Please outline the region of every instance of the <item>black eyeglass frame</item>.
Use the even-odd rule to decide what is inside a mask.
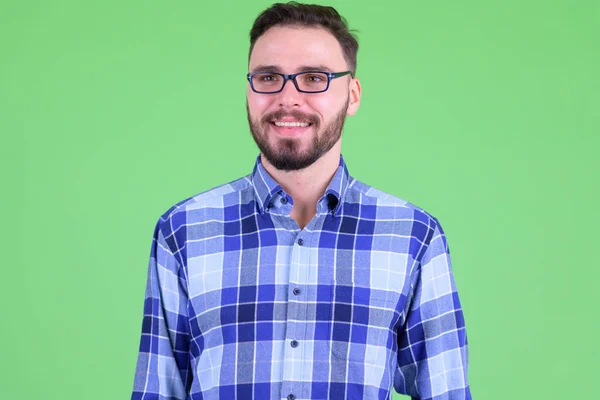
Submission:
[[[337,78],[350,74],[352,74],[352,71],[335,72],[315,71],[303,71],[298,73],[292,74],[285,74],[273,72],[263,71],[256,71],[258,72],[248,73],[247,78],[250,84],[251,88],[255,93],[264,94],[273,94],[280,93],[284,88],[288,80],[292,80],[293,83],[298,92],[311,94],[318,93],[322,93],[328,90],[331,80]],[[309,74],[312,73],[316,73],[323,74],[327,76],[327,84],[324,90],[317,91],[305,91],[300,89],[296,80],[296,77],[303,74]],[[256,90],[253,84],[252,77],[259,74],[268,74],[281,76],[283,79],[283,83],[281,89],[277,91],[271,91],[265,92]]]

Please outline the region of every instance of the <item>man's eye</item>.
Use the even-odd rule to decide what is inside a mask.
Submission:
[[[324,80],[324,78],[320,75],[308,75],[304,78],[309,82],[314,83],[318,83]]]
[[[263,74],[265,75],[261,75],[260,79],[262,80],[260,81],[269,82],[275,81],[279,78],[278,77],[277,75],[267,74]]]

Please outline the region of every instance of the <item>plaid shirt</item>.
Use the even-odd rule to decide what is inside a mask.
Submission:
[[[415,399],[471,399],[467,376],[467,340],[462,310],[453,277],[447,239],[437,218],[405,201],[367,185],[350,176],[342,155],[338,168],[324,195],[318,201],[316,214],[302,231],[290,215],[294,201],[262,166],[258,156],[252,174],[184,200],[166,211],[156,223],[150,256],[142,328],[132,399],[192,399],[196,400],[231,399],[392,399],[392,388]]]

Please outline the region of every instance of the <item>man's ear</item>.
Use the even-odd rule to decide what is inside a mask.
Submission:
[[[360,82],[358,78],[353,78],[350,83],[350,90],[349,103],[347,111],[347,115],[350,116],[354,115],[357,111],[360,105],[360,100],[362,91]]]

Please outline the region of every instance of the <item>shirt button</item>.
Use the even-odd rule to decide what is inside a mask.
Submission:
[[[290,344],[292,348],[296,348],[298,346],[298,342],[296,340],[292,340]]]
[[[299,238],[297,242],[299,246],[303,246],[304,242],[302,238]]]
[[[288,202],[287,198],[286,197],[282,197],[284,198],[281,198],[281,203],[283,204],[287,204]]]
[[[293,294],[297,296],[298,295],[300,294],[300,289],[298,288],[294,288],[293,290]]]
[[[295,400],[296,398],[296,396],[292,394],[289,394],[287,397],[288,400]]]

